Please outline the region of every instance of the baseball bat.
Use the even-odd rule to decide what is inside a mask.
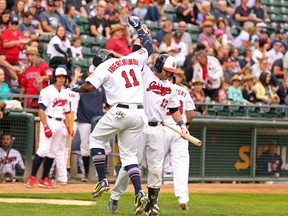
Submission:
[[[194,137],[189,134],[184,134],[183,132],[176,129],[175,128],[168,125],[163,122],[162,121],[163,126],[165,126],[169,128],[180,135],[182,137],[187,140],[193,144],[197,146],[201,146],[202,145],[202,141]]]
[[[69,170],[71,163],[71,155],[72,141],[73,137],[70,133],[69,135],[68,142],[68,152],[67,167]],[[73,131],[74,129],[74,120],[75,112],[73,111],[70,112],[70,116],[69,125],[70,131]]]

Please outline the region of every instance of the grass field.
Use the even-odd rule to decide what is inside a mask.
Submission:
[[[159,199],[159,205],[162,215],[171,215],[212,216],[261,216],[288,216],[288,194],[251,194],[231,193],[223,194],[225,193],[210,194],[196,193],[190,194],[190,207],[188,211],[183,211],[178,209],[178,204],[173,193],[161,193]],[[107,209],[107,204],[109,197],[109,193],[105,193],[101,198],[96,198],[97,204],[94,206],[80,206],[64,205],[66,206],[57,205],[33,203],[18,204],[14,203],[0,203],[0,215],[3,216],[82,216],[98,216],[112,215]],[[95,201],[95,199],[91,198],[89,193],[45,194],[13,194],[0,194],[0,198],[17,198],[60,199],[67,199],[80,200]],[[134,197],[132,193],[125,193],[125,195],[120,199],[118,212],[113,215],[133,215],[133,203]]]

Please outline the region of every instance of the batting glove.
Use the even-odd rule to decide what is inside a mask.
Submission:
[[[185,124],[181,125],[181,127],[182,133],[186,134],[190,134],[190,133],[187,128]]]
[[[78,92],[80,92],[80,86],[78,84],[74,83],[71,85],[71,91]]]
[[[53,134],[51,130],[48,125],[44,125],[44,132],[46,137],[48,138],[52,137]]]
[[[74,130],[71,130],[69,126],[67,127],[65,128],[67,128],[67,132],[69,135],[73,137],[74,135]]]
[[[140,24],[140,20],[139,17],[135,16],[132,16],[128,18],[128,22],[131,26],[135,28],[136,30],[141,28]]]

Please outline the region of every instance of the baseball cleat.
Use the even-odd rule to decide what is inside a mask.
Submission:
[[[48,177],[47,178],[41,179],[40,178],[39,187],[51,189],[49,188],[56,188],[56,186],[52,183]]]
[[[108,179],[103,179],[102,181],[97,183],[95,186],[93,193],[92,191],[92,196],[93,198],[98,197],[100,197],[104,191],[108,191],[110,188],[109,184],[107,180]]]
[[[182,210],[188,210],[188,203],[186,202],[182,202],[180,203],[179,204],[179,208]]]
[[[27,188],[31,188],[35,186],[34,185],[36,178],[35,176],[30,176],[29,179],[25,185]]]
[[[118,208],[118,200],[115,200],[110,198],[109,202],[107,208],[108,206],[108,209],[112,214],[116,212]]]
[[[159,210],[154,206],[152,207],[150,207],[150,208],[146,213],[147,216],[160,216]]]
[[[140,190],[136,196],[135,197],[135,206],[134,213],[137,215],[142,214],[144,212],[145,206],[146,205],[148,201],[148,197],[147,196],[143,191],[144,190]]]

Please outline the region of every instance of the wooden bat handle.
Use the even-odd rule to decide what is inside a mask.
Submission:
[[[196,138],[189,134],[184,134],[183,132],[176,129],[175,128],[168,125],[163,122],[162,125],[167,127],[169,128],[180,135],[182,137],[187,140],[193,144],[197,146],[201,146],[202,145],[202,141]]]

